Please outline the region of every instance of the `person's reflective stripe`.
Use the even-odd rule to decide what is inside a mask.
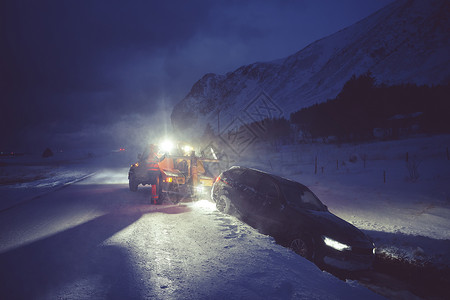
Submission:
[[[152,185],[152,198],[156,199],[160,197],[158,196],[157,193],[156,185]]]
[[[154,204],[157,204],[158,198],[159,200],[159,195],[157,194],[157,190],[156,185],[152,185],[151,188],[152,193],[151,198],[152,199]]]

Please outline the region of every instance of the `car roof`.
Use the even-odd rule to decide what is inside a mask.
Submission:
[[[290,184],[294,184],[299,185],[308,190],[310,189],[306,187],[306,186],[296,181],[286,178],[263,171],[258,169],[240,166],[233,166],[227,170],[239,169],[251,171],[258,173],[262,175],[266,175],[279,182],[279,183]]]

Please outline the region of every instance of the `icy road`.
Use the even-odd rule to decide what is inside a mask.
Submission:
[[[262,235],[236,219],[219,213],[213,204],[205,200],[186,204],[149,205],[149,190],[144,187],[132,194],[125,183],[108,184],[109,175],[126,174],[125,168],[99,172],[94,176],[0,211],[0,299],[277,299],[378,299],[382,297],[352,281],[348,282],[341,281],[326,272],[321,272],[315,265],[290,251],[274,243],[272,238]]]

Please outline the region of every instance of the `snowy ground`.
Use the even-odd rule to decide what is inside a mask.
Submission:
[[[329,299],[376,299],[377,295],[353,281],[341,281],[288,250],[274,243],[272,238],[262,235],[233,217],[221,214],[207,201],[176,205],[148,206],[149,188],[142,188],[136,193],[129,192],[127,186],[127,166],[134,161],[135,153],[111,153],[105,156],[89,155],[66,158],[58,155],[43,163],[40,157],[0,160],[0,298],[49,299],[159,298],[164,299],[194,298],[205,299],[218,298]],[[378,253],[419,264],[431,264],[442,268],[450,266],[450,185],[450,163],[446,156],[446,148],[450,143],[450,135],[357,145],[299,145],[254,151],[252,155],[240,157],[240,164],[265,170],[302,182],[313,190],[332,212],[361,228],[376,241]],[[416,299],[408,291],[376,291],[392,299]],[[406,152],[409,160],[418,163],[418,178],[412,178],[406,165]],[[317,174],[313,174],[316,155],[318,163]]]
[[[0,193],[1,197],[0,204],[0,211],[7,209],[41,196],[91,175],[97,170],[98,164],[105,156],[95,157],[91,154],[85,153],[56,153],[53,157],[47,158],[43,158],[38,155],[28,155],[12,157],[0,157]]]
[[[280,147],[275,153],[265,153],[244,157],[240,163],[267,171],[302,182],[313,190],[332,212],[363,230],[374,239],[378,252],[396,258],[419,264],[428,264],[450,267],[450,181],[450,163],[446,152],[450,144],[450,136],[421,137],[404,140],[341,146],[317,144],[286,146]],[[315,171],[315,160],[317,156],[317,175]],[[415,166],[416,172],[410,173]]]
[[[129,192],[126,184],[110,183],[107,179],[126,181],[126,169],[112,169],[103,171],[87,179],[2,212],[0,220],[0,295],[3,299],[193,299],[377,299],[381,297],[354,282],[343,282],[329,274],[320,271],[310,262],[274,243],[272,238],[262,235],[233,217],[219,213],[213,204],[205,200],[186,204],[157,206],[148,204],[149,188],[142,188],[136,193]]]

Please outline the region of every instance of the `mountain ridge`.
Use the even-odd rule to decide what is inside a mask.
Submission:
[[[195,83],[187,96],[174,106],[171,117],[174,128],[183,133],[189,128],[195,134],[202,134],[207,123],[211,124],[220,123],[228,123],[239,116],[244,123],[250,121],[242,111],[252,103],[256,103],[262,92],[270,99],[263,100],[280,110],[285,117],[302,108],[334,98],[340,91],[345,83],[353,75],[360,75],[370,70],[379,83],[392,84],[410,83],[432,85],[450,82],[450,30],[450,4],[444,0],[423,1],[415,0],[397,0],[358,22],[335,33],[314,42],[297,52],[287,57],[267,62],[258,62],[240,67],[223,75],[208,73]]]

